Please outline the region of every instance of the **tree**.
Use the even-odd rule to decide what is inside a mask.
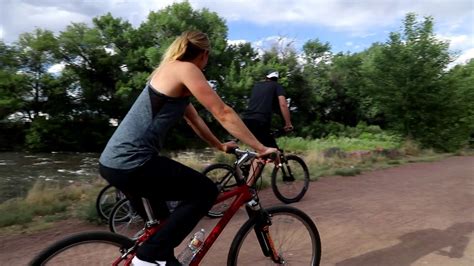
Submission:
[[[451,60],[448,48],[448,43],[437,40],[433,32],[433,21],[432,17],[427,17],[421,22],[416,22],[416,14],[408,13],[404,21],[404,31],[391,33],[388,42],[384,44],[374,60],[374,70],[371,76],[371,91],[377,104],[389,124],[389,127],[407,136],[417,140],[427,147],[433,147],[445,150],[450,150],[459,146],[460,142],[444,145],[442,142],[454,134],[456,130],[446,130],[452,127],[449,122],[457,115],[451,107],[456,103],[456,97],[453,86],[446,78],[446,69]]]
[[[353,127],[366,118],[362,111],[361,105],[362,97],[362,93],[361,91],[364,86],[362,76],[362,59],[360,55],[354,54],[353,55],[340,53],[333,57],[331,67],[329,71],[329,80],[330,96],[326,98],[326,107],[329,111],[326,115],[327,120],[332,121]]]
[[[193,10],[189,2],[183,2],[181,3],[175,3],[161,10],[150,12],[146,21],[137,29],[139,34],[143,36],[142,41],[147,48],[146,53],[149,61],[149,65],[153,68],[158,65],[164,52],[174,39],[183,32],[189,30],[199,30],[207,34],[211,43],[211,55],[205,73],[208,78],[221,82],[222,67],[229,67],[221,64],[223,53],[227,45],[227,27],[223,19],[219,17],[217,13],[211,12],[205,8],[198,10]]]
[[[18,75],[17,71],[19,68],[18,54],[18,50],[14,47],[8,46],[4,42],[0,41],[0,120],[4,119],[11,114],[20,110],[23,103],[22,98],[22,94],[19,89],[22,83],[22,76]]]
[[[55,57],[58,47],[57,41],[52,32],[47,30],[37,29],[31,33],[25,33],[20,36],[17,46],[18,51],[18,72],[21,77],[21,83],[16,83],[17,89],[21,94],[22,100],[22,111],[27,119],[32,121],[42,115],[48,115],[47,104],[51,99],[50,97],[54,98],[55,90],[59,85],[57,81],[57,77],[48,71],[51,66],[60,62]]]
[[[447,139],[448,144],[451,142],[464,144],[470,139],[471,145],[474,145],[474,101],[471,99],[474,99],[474,59],[472,59],[465,65],[458,65],[449,71],[448,75],[448,79],[454,89],[452,91],[454,100],[450,108],[450,118],[448,122],[453,131],[454,131],[452,136]]]
[[[305,61],[303,65],[302,74],[305,85],[302,86],[303,90],[302,100],[305,104],[300,109],[299,113],[306,117],[302,129],[304,135],[311,137],[318,137],[328,134],[323,125],[329,122],[327,115],[331,110],[329,107],[333,93],[330,87],[329,80],[329,73],[332,56],[331,47],[328,42],[324,43],[317,39],[307,41],[303,46],[303,57]]]

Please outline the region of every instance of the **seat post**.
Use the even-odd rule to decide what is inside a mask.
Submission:
[[[142,198],[142,200],[147,216],[149,222],[155,220],[155,217],[149,201],[148,199],[144,198]]]

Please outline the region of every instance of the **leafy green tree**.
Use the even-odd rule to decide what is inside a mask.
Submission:
[[[330,94],[326,99],[326,107],[328,111],[326,117],[327,120],[337,122],[345,125],[355,127],[361,120],[366,120],[361,107],[362,94],[361,90],[364,86],[362,76],[362,60],[360,55],[355,54],[353,55],[340,53],[333,57],[329,75],[329,82]]]
[[[360,68],[361,74],[361,81],[362,85],[359,89],[360,96],[359,101],[359,107],[362,114],[363,120],[370,124],[374,124],[384,128],[386,128],[386,120],[381,109],[378,105],[379,102],[374,100],[373,86],[373,74],[375,71],[376,66],[374,62],[375,62],[375,58],[378,58],[381,52],[383,45],[379,43],[374,43],[369,48],[362,52],[358,53],[361,59],[361,64]]]
[[[212,12],[205,8],[198,10],[193,10],[189,2],[183,2],[181,3],[175,3],[161,10],[150,12],[146,21],[139,26],[138,32],[142,37],[143,43],[148,47],[145,52],[148,58],[150,67],[154,68],[159,64],[161,57],[174,39],[183,32],[187,30],[199,30],[207,34],[211,42],[211,56],[205,74],[210,79],[221,81],[220,76],[222,72],[222,67],[229,67],[221,64],[223,53],[227,45],[227,33],[228,29],[223,19],[219,17],[217,13]]]
[[[221,73],[224,78],[222,83],[217,87],[217,91],[224,101],[239,112],[242,112],[246,107],[251,88],[255,80],[255,70],[259,60],[257,52],[252,47],[249,42],[244,44],[230,45],[226,48],[224,61],[223,65],[228,65],[227,72],[225,67]]]
[[[323,43],[318,39],[314,39],[306,42],[303,46],[303,57],[304,61],[302,73],[306,85],[301,88],[307,88],[301,91],[305,92],[302,96],[304,103],[304,107],[300,108],[299,114],[305,116],[302,132],[303,135],[311,137],[319,137],[328,133],[323,125],[329,122],[327,115],[331,111],[329,107],[333,93],[330,87],[329,81],[329,77],[332,55],[330,43]]]
[[[25,33],[20,36],[17,46],[19,51],[18,56],[19,68],[18,70],[21,76],[21,83],[17,83],[17,89],[21,92],[23,101],[22,110],[26,117],[33,120],[42,114],[48,114],[45,105],[49,100],[49,96],[54,94],[54,88],[58,86],[57,79],[52,73],[48,72],[49,68],[59,62],[55,56],[58,46],[57,41],[52,32],[47,30],[37,29],[31,33]]]
[[[454,141],[454,144],[461,143],[461,144],[465,143],[470,139],[471,145],[474,145],[474,101],[471,99],[474,99],[474,59],[472,59],[465,65],[458,65],[449,71],[448,75],[448,79],[453,89],[452,93],[454,99],[450,108],[449,118],[446,122],[454,132],[447,131],[453,134],[446,140],[448,144]]]
[[[95,28],[90,28],[84,24],[73,24],[67,27],[67,30],[61,33],[59,37],[59,41],[61,49],[60,54],[66,65],[64,74],[69,76],[69,80],[78,80],[69,85],[67,89],[74,98],[76,103],[75,114],[85,116],[105,116],[115,118],[121,118],[124,114],[126,106],[127,100],[122,98],[118,93],[120,85],[127,84],[127,80],[132,77],[128,73],[124,59],[127,52],[127,34],[131,29],[129,22],[122,22],[121,19],[113,19],[109,13],[108,15],[94,19]]]
[[[371,77],[373,83],[371,89],[377,103],[386,118],[390,128],[394,129],[406,136],[411,137],[421,142],[424,146],[437,148],[445,150],[451,150],[457,148],[462,143],[458,141],[448,142],[448,138],[453,138],[457,131],[451,123],[459,114],[451,107],[456,104],[457,98],[454,87],[446,78],[446,69],[451,60],[448,48],[448,43],[438,40],[433,32],[433,21],[432,17],[427,17],[421,22],[417,22],[415,14],[409,13],[404,20],[404,31],[391,33],[389,40],[386,44],[382,46],[381,51],[374,60],[374,71]]]
[[[18,53],[16,47],[6,45],[4,42],[0,41],[0,120],[4,119],[9,115],[20,110],[23,104],[21,92],[20,94],[19,89],[22,82],[22,76],[17,73],[19,68]]]

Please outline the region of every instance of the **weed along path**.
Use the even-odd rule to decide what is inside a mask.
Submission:
[[[422,265],[451,266],[474,265],[474,156],[449,157],[438,162],[413,163],[382,170],[377,170],[350,177],[337,176],[324,178],[319,181],[311,183],[310,188],[303,200],[293,205],[303,210],[315,220],[321,235],[323,250],[321,265],[332,265],[343,266],[356,265],[367,266],[374,265],[395,266]],[[55,228],[36,233],[13,236],[0,236],[0,265],[26,265],[31,258],[45,246],[74,232],[96,229],[106,230],[105,226],[101,227],[89,225],[76,221],[65,221],[57,224]],[[201,265],[225,265],[228,250],[233,236],[246,217],[242,209],[239,214],[232,220]],[[263,205],[267,206],[279,203],[270,190],[260,192]],[[198,226],[211,228],[213,221],[205,218]]]

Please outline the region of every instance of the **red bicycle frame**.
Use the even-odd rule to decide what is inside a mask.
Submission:
[[[233,197],[236,197],[228,208],[208,236],[205,240],[201,249],[195,256],[189,266],[197,266],[200,262],[209,249],[213,244],[220,234],[231,219],[240,208],[242,206],[253,198],[254,196],[247,184],[242,184],[233,189],[232,190],[220,193],[216,201],[216,204]]]
[[[243,177],[241,172],[237,166],[236,178],[237,186],[228,191],[221,192],[218,196],[214,204],[214,205],[229,199],[235,197],[228,209],[224,213],[217,224],[214,227],[204,242],[203,245],[199,251],[194,257],[189,266],[197,266],[231,219],[240,208],[253,199],[256,198],[256,193]],[[167,222],[165,220],[146,228],[144,234],[140,236],[134,246],[120,258],[117,259],[113,264],[114,266],[125,260],[125,265],[127,266],[131,264],[132,257],[135,255],[137,244],[142,243],[148,239],[151,236],[160,230],[162,226]],[[147,213],[150,220],[154,220],[152,216]],[[270,237],[267,237],[271,245],[273,244]],[[278,258],[276,254],[273,254],[273,258]],[[264,163],[258,166],[263,167]],[[243,160],[242,156],[239,160]]]

